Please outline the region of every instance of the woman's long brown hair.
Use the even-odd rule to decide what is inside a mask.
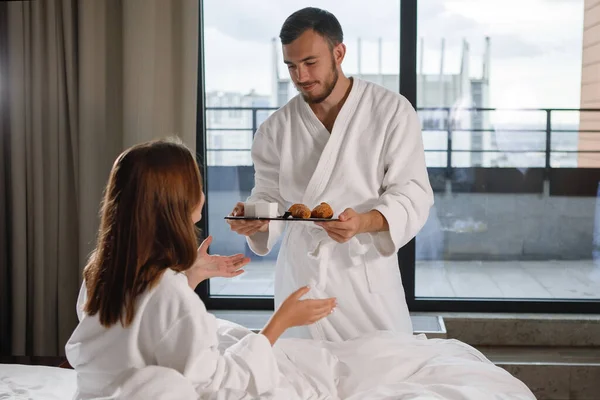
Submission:
[[[165,139],[137,145],[123,152],[117,159],[111,171],[101,210],[101,218],[97,246],[84,270],[84,277],[88,295],[84,310],[89,315],[99,314],[100,323],[107,328],[120,321],[123,326],[128,326],[134,318],[135,305],[137,297],[158,282],[163,272],[168,268],[178,271],[184,271],[192,266],[197,256],[197,234],[191,213],[200,204],[202,193],[201,177],[192,153],[177,139]]]

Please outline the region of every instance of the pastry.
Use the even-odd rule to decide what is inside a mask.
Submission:
[[[333,217],[333,211],[330,205],[324,202],[322,202],[322,203],[314,208],[311,213],[311,217],[314,218],[320,218],[329,219]]]
[[[311,214],[311,212],[309,208],[303,204],[295,204],[290,207],[288,211],[289,211],[293,218],[305,219],[310,218]]]

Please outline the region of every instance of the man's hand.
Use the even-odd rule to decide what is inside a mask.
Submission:
[[[374,210],[367,213],[361,214],[350,208],[348,208],[338,216],[339,221],[323,222],[316,222],[315,224],[322,227],[332,239],[339,243],[344,243],[350,240],[358,234],[362,233],[383,231],[389,229],[388,223],[381,213]]]
[[[227,220],[231,230],[241,235],[246,236],[251,236],[258,232],[267,232],[268,228],[269,220]],[[244,216],[244,203],[238,202],[231,214],[233,216]]]
[[[208,249],[212,241],[212,237],[208,236],[201,244],[197,251],[197,257],[192,267],[185,272],[189,282],[190,287],[195,288],[203,280],[215,277],[227,277],[229,278],[237,276],[245,272],[241,268],[250,262],[250,259],[241,254],[229,256],[212,255],[208,254]]]

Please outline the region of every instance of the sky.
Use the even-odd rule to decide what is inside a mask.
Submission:
[[[444,70],[448,73],[457,73],[460,68],[461,49],[463,38],[470,44],[470,74],[474,79],[481,76],[485,36],[489,36],[491,43],[490,106],[504,108],[545,107],[579,108],[580,99],[581,64],[584,0],[420,0],[418,11],[418,37],[425,45],[418,44],[418,60],[423,55],[423,69],[425,73],[439,73],[442,37],[446,44]],[[362,42],[362,73],[374,73],[378,71],[378,38],[382,39],[382,72],[397,73],[399,68],[399,0],[316,0],[312,2],[284,0],[204,0],[206,91],[218,90],[246,93],[252,91],[267,95],[271,93],[273,47],[271,40],[277,37],[282,24],[286,17],[296,10],[309,5],[327,9],[336,15],[344,31],[347,54],[342,67],[348,75],[357,73],[358,57],[358,37]],[[287,77],[287,67],[279,61],[279,73]],[[572,114],[565,117],[565,123],[577,117]]]

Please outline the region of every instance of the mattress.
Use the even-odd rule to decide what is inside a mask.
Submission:
[[[14,364],[0,364],[0,400],[20,400],[24,399],[31,400],[67,400],[72,398],[76,390],[76,374],[74,370],[55,367]]]

